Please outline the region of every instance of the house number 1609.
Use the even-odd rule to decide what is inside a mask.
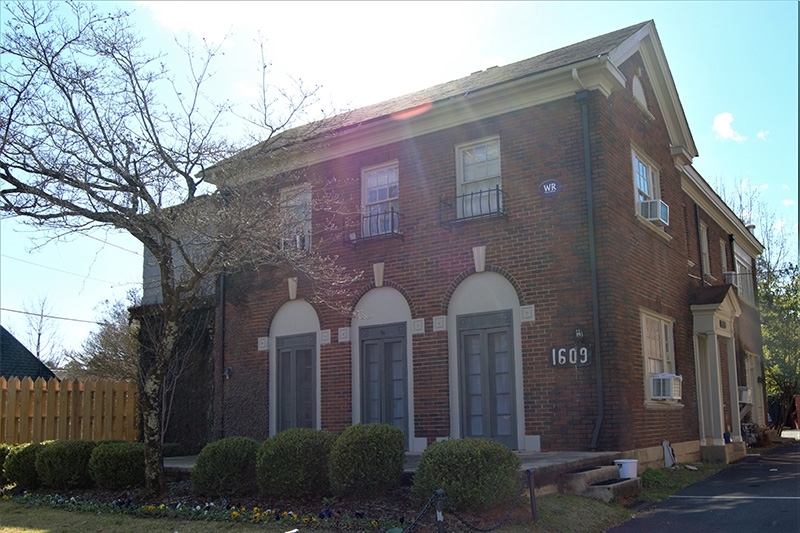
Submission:
[[[585,365],[589,363],[591,351],[587,346],[572,346],[570,347],[557,347],[551,348],[551,361],[554,366],[579,365]]]

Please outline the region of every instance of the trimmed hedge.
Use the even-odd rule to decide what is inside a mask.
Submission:
[[[256,461],[256,475],[261,494],[277,498],[298,498],[313,495],[323,496],[329,493],[330,488],[328,465],[329,458],[336,436],[330,432],[304,428],[296,428],[286,430],[265,441],[259,448]]]
[[[25,443],[12,447],[9,451],[3,464],[3,470],[8,482],[15,484],[17,488],[34,490],[39,487],[41,483],[40,479],[36,470],[36,456],[38,452],[43,446],[43,444],[31,443]]]
[[[181,444],[176,442],[171,442],[169,443],[163,443],[162,449],[163,457],[178,457],[186,455],[184,450]]]
[[[46,443],[36,454],[35,464],[37,473],[42,484],[47,487],[61,490],[92,487],[93,482],[88,469],[90,456],[98,443],[88,440],[58,440]]]
[[[139,487],[144,486],[145,480],[144,453],[144,444],[139,442],[102,442],[96,446],[91,455],[88,466],[89,474],[99,488],[112,490],[130,487]]]
[[[331,489],[336,496],[352,496],[363,498],[380,496],[401,484],[405,457],[404,445],[405,439],[403,432],[399,428],[386,424],[358,424],[347,428],[333,443],[329,464]]]
[[[520,486],[518,475],[521,462],[514,452],[499,443],[485,439],[455,439],[435,443],[427,447],[421,456],[419,466],[415,474],[411,491],[412,500],[417,504],[425,504],[436,490],[444,489],[448,499],[456,510],[485,510],[510,501],[516,494]]]
[[[9,444],[5,443],[0,443],[0,489],[9,483],[8,479],[5,476],[3,465],[7,456],[9,452],[13,446]]]
[[[199,453],[191,475],[192,489],[194,494],[198,496],[220,497],[245,496],[257,491],[256,474],[256,456],[259,445],[254,439],[246,437],[230,437],[207,444]]]

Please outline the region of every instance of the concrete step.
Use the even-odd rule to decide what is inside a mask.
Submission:
[[[559,481],[559,493],[564,494],[581,494],[587,490],[591,485],[608,480],[619,478],[619,468],[615,466],[602,465],[584,468],[561,474]]]
[[[615,465],[600,465],[564,473],[559,477],[559,492],[563,494],[573,494],[609,502],[637,495],[641,492],[642,483],[641,478],[625,479],[619,479],[620,468]]]
[[[583,496],[607,502],[616,501],[630,497],[638,496],[641,492],[642,488],[642,481],[639,477],[630,479],[616,479],[608,480],[596,483],[589,487],[582,495]]]

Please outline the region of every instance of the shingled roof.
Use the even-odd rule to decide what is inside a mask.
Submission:
[[[441,84],[413,93],[361,108],[351,112],[344,126],[350,125],[388,116],[426,104],[444,100],[485,89],[504,83],[543,73],[555,69],[579,63],[586,60],[608,54],[648,23],[649,21],[618,30],[508,65],[495,67],[473,73],[469,76]]]
[[[7,379],[14,377],[22,378],[27,377],[34,379],[41,377],[48,380],[57,376],[10,333],[4,327],[0,326],[0,376]]]
[[[206,170],[214,183],[213,175],[228,164],[236,161],[245,167],[254,162],[261,154],[268,153],[287,155],[282,150],[331,135],[335,135],[363,125],[425,106],[435,104],[518,80],[542,74],[549,71],[575,65],[587,60],[608,55],[636,33],[653,21],[647,21],[507,65],[488,68],[465,77],[357,109],[313,123],[299,126],[283,132],[268,140],[258,143],[219,163]]]

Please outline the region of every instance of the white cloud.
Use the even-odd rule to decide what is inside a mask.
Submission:
[[[769,134],[770,133],[769,130],[763,130],[758,132],[757,137],[758,139],[766,141]]]
[[[785,199],[781,201],[781,204],[784,206],[789,207],[795,204],[795,201],[792,199]]]
[[[711,129],[717,133],[717,138],[728,139],[738,142],[744,141],[747,138],[741,135],[732,128],[732,123],[734,119],[732,114],[728,112],[724,112],[715,116],[713,122]]]

